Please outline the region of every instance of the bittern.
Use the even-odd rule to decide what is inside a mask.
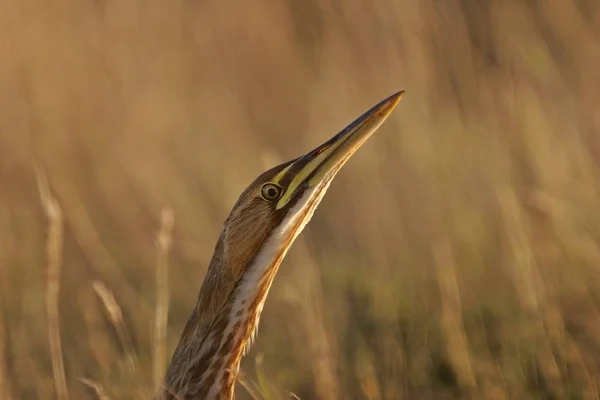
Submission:
[[[266,297],[280,265],[290,246],[309,221],[337,172],[383,122],[401,99],[403,90],[390,96],[373,107],[325,143],[305,155],[277,166],[263,173],[244,190],[225,221],[195,306],[185,326],[167,371],[163,389],[158,396],[167,399],[233,399],[235,383],[241,359],[249,349],[255,336]]]

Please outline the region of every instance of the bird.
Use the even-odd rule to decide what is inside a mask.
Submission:
[[[229,400],[234,398],[234,389],[241,359],[248,351],[256,335],[265,300],[281,263],[293,242],[310,220],[336,174],[361,145],[380,127],[402,98],[404,91],[399,91],[382,100],[324,143],[306,154],[270,169],[260,175],[243,191],[224,223],[195,304],[185,325],[167,368],[163,385],[154,399],[175,400],[219,399]]]

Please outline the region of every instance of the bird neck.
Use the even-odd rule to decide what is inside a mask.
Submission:
[[[282,259],[283,254],[271,263],[264,274],[254,277],[249,277],[248,281],[254,281],[254,283],[243,283],[234,289],[233,301],[227,303],[216,319],[202,343],[199,353],[198,351],[200,369],[205,371],[202,376],[200,386],[205,388],[198,398],[221,398],[223,394],[227,393],[226,398],[233,398],[233,390],[238,373],[241,359],[251,346],[257,331],[260,318],[267,295]],[[253,287],[252,293],[243,293],[246,287]]]
[[[174,398],[195,399],[232,399],[241,359],[251,345],[257,329],[265,300],[277,271],[291,243],[284,243],[285,248],[276,249],[274,243],[279,239],[271,238],[267,242],[264,249],[256,258],[246,273],[235,285],[232,292],[202,336],[194,334],[186,341],[180,341],[167,375],[166,386]]]
[[[279,267],[291,245],[311,218],[329,183],[316,188],[318,192],[315,197],[310,191],[288,212],[288,216],[279,227],[274,230],[256,255],[244,269],[239,278],[235,279],[228,273],[224,275],[224,271],[237,270],[226,265],[227,257],[220,256],[223,245],[223,234],[218,242],[215,254],[199,295],[198,301],[186,325],[167,372],[163,397],[169,399],[232,399],[234,387],[241,359],[251,345],[257,329],[266,297]]]
[[[214,298],[217,293],[206,293],[202,290],[197,304],[189,319],[181,339],[173,355],[165,383],[168,391],[163,394],[169,399],[232,399],[241,359],[251,346],[255,335],[266,298],[280,265],[296,234],[292,231],[286,231],[286,237],[282,238],[277,231],[267,240],[259,253],[245,270],[244,274],[233,286],[230,294],[215,315],[210,324],[203,326],[199,304],[207,296]]]

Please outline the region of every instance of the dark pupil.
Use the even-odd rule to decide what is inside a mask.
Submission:
[[[276,189],[272,188],[269,188],[267,191],[268,196],[271,197],[275,197],[277,193]]]

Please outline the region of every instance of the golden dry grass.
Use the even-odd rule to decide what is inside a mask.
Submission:
[[[187,1],[57,1],[4,0],[0,7],[0,394],[7,398],[146,398],[152,391],[193,304],[224,218],[246,184],[265,169],[314,147],[380,99],[398,89],[407,89],[405,98],[385,125],[340,173],[313,220],[284,263],[267,302],[256,344],[244,363],[244,387],[238,387],[239,397],[285,398],[290,391],[302,398],[420,399],[452,397],[502,399],[522,398],[591,399],[599,397],[600,361],[600,173],[600,4],[596,1],[346,0],[343,4],[329,0]],[[46,234],[61,227],[49,224],[37,191],[34,165],[41,165],[62,213],[61,237]],[[175,224],[171,229],[161,218],[162,209],[172,209]],[[46,257],[46,244],[61,247],[61,253]],[[167,239],[157,250],[156,233]]]

